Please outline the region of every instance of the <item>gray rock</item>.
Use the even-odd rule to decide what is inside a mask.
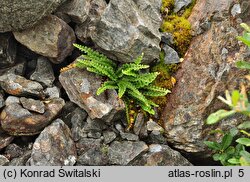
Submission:
[[[44,96],[43,92],[43,88],[42,85],[34,81],[28,80],[25,78],[21,76],[13,74],[8,74],[0,76],[0,85],[4,91],[12,95],[19,96],[33,96],[40,97],[40,98]]]
[[[36,0],[28,0],[30,1],[22,0],[16,0],[8,1],[5,0],[0,2],[0,15],[1,13],[0,22],[0,32],[5,32],[26,29],[36,24],[39,20],[53,12],[55,10],[64,2],[67,0],[42,0],[44,1]]]
[[[58,87],[54,86],[55,87],[49,87],[44,90],[44,93],[50,98],[60,98],[61,92],[60,94],[60,89]]]
[[[149,144],[155,144],[153,143],[162,144],[167,144],[167,139],[164,135],[164,133],[156,130],[155,130],[151,132],[145,140],[146,143]]]
[[[21,103],[24,108],[30,110],[28,111],[32,111],[43,114],[45,111],[45,106],[43,102],[42,101],[29,98],[30,99],[23,97],[21,97],[20,100]]]
[[[19,62],[12,66],[11,67],[2,69],[0,67],[0,75],[9,74],[14,74],[22,76],[24,75],[26,68],[26,62],[27,64],[26,60],[22,59],[21,58],[20,62]],[[17,57],[16,59],[18,59]]]
[[[166,32],[162,32],[161,35],[161,41],[163,44],[164,45],[173,46],[174,45],[174,41],[173,36],[171,33]]]
[[[240,4],[234,4],[234,5],[231,10],[231,15],[234,17],[239,14],[241,13],[241,9]]]
[[[97,20],[90,31],[91,37],[94,43],[103,50],[103,52],[119,62],[131,62],[140,55],[144,51],[144,62],[148,63],[159,57],[160,49],[159,45],[161,37],[159,30],[158,21],[153,14],[160,10],[160,3],[157,3],[158,7],[150,1],[142,1],[147,4],[143,4],[141,1],[125,0],[121,1],[117,0],[113,0],[109,2],[107,7],[102,14],[100,19]],[[153,12],[152,14],[148,15],[148,12]],[[158,15],[160,19],[160,14],[158,14]]]
[[[2,93],[0,91],[0,108],[2,108],[5,104],[4,97]]]
[[[60,82],[67,93],[71,101],[75,103],[80,107],[84,109],[92,119],[101,119],[106,122],[110,122],[114,117],[114,116],[120,112],[125,108],[124,103],[119,102],[117,99],[117,95],[116,91],[112,90],[108,90],[108,98],[106,98],[105,93],[98,96],[96,94],[97,89],[102,85],[101,77],[82,69],[77,68],[73,68],[63,72],[62,71],[59,77]]]
[[[83,131],[85,132],[96,131],[100,131],[100,132],[105,129],[107,128],[107,127],[106,123],[99,119],[94,120],[89,117],[88,117],[86,121],[88,121],[84,123]]]
[[[77,108],[72,112],[71,119],[70,118],[71,122],[72,128],[71,126],[72,137],[74,141],[78,141],[83,135],[82,130],[83,127],[85,122],[86,122],[87,114],[84,110],[78,107],[79,108]]]
[[[100,148],[103,142],[103,140],[101,139],[85,138],[81,138],[76,144],[77,151],[78,155],[81,155],[88,151],[88,150],[96,148]]]
[[[108,150],[108,153],[110,164],[117,165],[126,165],[130,162],[135,158],[141,155],[148,150],[148,147],[144,142],[140,141],[133,142],[129,141],[125,141],[119,142],[120,141],[115,141],[113,142],[112,142]]]
[[[76,25],[75,31],[77,38],[83,42],[85,42],[89,40],[91,35],[92,30],[94,29],[95,21],[99,19],[105,9],[107,5],[106,1],[104,0],[92,0],[90,1],[88,0],[83,3],[89,2],[87,7],[89,9],[83,8],[87,11],[80,13],[82,14],[84,13],[88,17],[84,16],[85,21],[83,23],[79,24]]]
[[[21,106],[20,104],[16,103],[10,104],[8,105],[2,110],[1,115],[1,125],[3,129],[4,130],[8,132],[9,134],[17,136],[24,135],[34,135],[41,132],[47,125],[51,123],[51,122],[59,113],[64,105],[65,104],[63,99],[59,98],[53,98],[55,99],[48,100],[44,102],[45,106],[45,110],[44,114],[34,113],[36,112],[31,112]]]
[[[58,119],[57,119],[50,125],[43,130],[36,140],[33,146],[31,157],[29,160],[29,164],[31,165],[42,166],[72,166],[75,164],[77,156],[76,151],[75,145],[72,139],[70,130],[67,126],[62,120]]]
[[[123,133],[120,133],[122,139],[125,139],[129,141],[135,141],[139,140],[139,139],[138,135],[132,134],[134,133],[127,133],[121,132]]]
[[[117,137],[115,132],[106,130],[103,132],[104,142],[104,144],[109,144],[111,142]]]
[[[93,166],[103,166],[108,164],[108,147],[106,146],[100,146],[102,147],[92,148],[90,149],[78,157],[77,164],[77,165],[84,166],[88,165]]]
[[[14,137],[9,135],[4,131],[3,131],[1,127],[0,128],[0,150],[6,147],[7,146],[13,141]]]
[[[8,145],[5,150],[5,154],[11,159],[19,157],[24,153],[24,150],[19,146],[13,143],[13,144]]]
[[[133,132],[137,135],[139,135],[140,132],[142,127],[144,124],[145,123],[144,118],[144,114],[142,113],[138,113],[138,115],[137,115],[133,129]]]
[[[175,0],[175,5],[174,12],[178,12],[179,11],[183,8],[186,7],[192,3],[192,0]]]
[[[146,122],[147,126],[147,130],[150,131],[158,131],[163,133],[164,131],[164,129],[154,121],[151,119],[150,120]]]
[[[73,44],[75,41],[75,37],[74,32],[70,26],[63,21],[57,17],[53,15],[49,15],[39,22],[39,24],[29,29],[24,30],[19,32],[14,32],[14,37],[15,35],[16,40],[38,54],[42,55],[49,58],[53,63],[59,63],[63,61],[68,55],[70,55],[73,49]]]
[[[47,87],[52,87],[53,81],[54,83],[55,78],[52,66],[48,59],[43,57],[39,57],[37,60],[36,70],[34,72],[30,77],[30,79],[38,82],[42,84]]]
[[[9,164],[9,160],[5,157],[6,156],[0,155],[0,166],[5,166]]]
[[[74,23],[80,24],[87,20],[90,8],[90,4],[91,0],[74,0],[64,3],[59,9],[58,7],[57,13],[60,12],[69,16]]]
[[[14,64],[16,60],[16,42],[11,33],[3,33],[5,34],[0,34],[0,68],[5,68],[10,66]],[[0,17],[0,21],[1,23],[1,19]],[[0,11],[1,13],[1,9]],[[1,24],[0,26],[1,28]]]
[[[28,160],[31,156],[31,152],[33,151],[29,150],[25,152],[24,153],[24,154],[17,158],[12,159],[9,164],[9,166],[25,166]]]
[[[102,134],[100,132],[94,131],[90,131],[89,133],[88,131],[87,137],[90,138],[95,138],[96,139],[101,138]]]
[[[164,63],[167,64],[179,63],[181,62],[177,52],[172,48],[170,46],[166,45],[164,45],[162,49],[163,49],[164,53]]]
[[[20,98],[18,97],[12,96],[8,96],[6,100],[5,101],[5,105],[7,106],[15,103],[19,104],[20,102]]]
[[[147,153],[141,156],[135,160],[131,163],[128,165],[143,166],[192,166],[192,164],[178,152],[172,149],[169,146],[165,145],[153,144],[149,146],[149,149]]]

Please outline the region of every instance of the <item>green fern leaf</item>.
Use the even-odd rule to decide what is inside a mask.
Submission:
[[[137,57],[134,61],[135,64],[140,64],[143,58],[144,54],[143,52],[139,57]]]
[[[151,106],[148,106],[143,103],[140,102],[138,103],[142,109],[152,115],[156,115],[155,114],[154,108],[153,110]]]
[[[153,96],[155,97],[160,96],[164,96],[169,93],[171,93],[171,92],[170,90],[159,87],[152,85],[147,86],[145,89],[148,91],[145,91],[142,93],[148,96]]]
[[[122,82],[124,81],[119,81],[118,84],[119,89],[118,90],[118,97],[121,98],[122,98],[122,97],[126,91],[126,87],[127,89],[126,84],[127,83]]]
[[[114,81],[108,81],[104,82],[100,88],[99,87],[96,93],[98,95],[99,95],[103,92],[108,89],[118,89],[118,87]]]

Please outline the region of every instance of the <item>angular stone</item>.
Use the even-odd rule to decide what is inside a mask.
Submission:
[[[7,146],[5,152],[6,155],[9,156],[10,159],[16,158],[21,156],[24,152],[24,150],[19,146],[15,144],[11,144]]]
[[[54,83],[55,78],[52,66],[48,59],[43,57],[39,57],[37,60],[36,70],[34,72],[30,77],[30,79],[38,82],[42,84],[47,87],[52,87],[53,81]]]
[[[16,60],[16,42],[12,34],[10,33],[3,33],[5,34],[0,34],[0,68],[5,68],[10,66],[14,64]],[[0,17],[0,21],[1,23],[1,19]],[[0,26],[1,28],[1,24]]]
[[[39,24],[29,29],[24,30],[19,32],[14,32],[14,37],[15,35],[16,40],[38,54],[42,55],[49,58],[53,63],[59,63],[63,61],[68,55],[70,55],[73,49],[73,44],[75,41],[75,37],[74,32],[70,26],[63,21],[57,17],[53,15],[49,15],[41,20]]]
[[[89,117],[88,117],[86,121],[88,121],[84,123],[83,131],[85,132],[96,131],[100,131],[100,132],[105,129],[107,128],[107,127],[106,123],[99,119],[93,120]]]
[[[167,145],[151,144],[153,145],[149,145],[149,149],[147,153],[141,156],[129,164],[131,165],[136,166],[192,166],[192,164],[178,152],[172,149],[168,146]]]
[[[123,133],[120,133],[122,139],[125,139],[129,141],[135,141],[139,140],[139,139],[138,135],[132,134],[134,133],[127,133],[121,132]]]
[[[104,92],[98,96],[96,94],[97,89],[102,85],[101,77],[82,69],[77,68],[73,68],[68,70],[61,73],[59,77],[60,82],[65,90],[66,90],[67,94],[71,101],[75,103],[80,107],[84,109],[92,119],[101,119],[107,122],[109,122],[113,119],[116,114],[124,109],[124,103],[117,101],[117,93],[113,90],[107,90],[108,98],[106,97]]]
[[[119,62],[131,62],[140,55],[144,51],[144,62],[148,63],[151,62],[159,57],[160,49],[159,45],[161,37],[159,30],[159,26],[156,26],[155,21],[155,17],[153,21],[152,18],[153,14],[160,10],[160,3],[157,3],[158,7],[150,1],[142,1],[146,4],[141,3],[141,1],[125,0],[122,1],[118,0],[113,0],[109,2],[107,7],[102,14],[100,19],[95,22],[91,31],[91,38],[95,44],[103,50],[103,52]],[[155,12],[148,16],[148,11]],[[146,12],[145,8],[147,4],[147,10]]]
[[[44,92],[47,96],[48,95],[49,98],[59,98],[61,94],[60,91],[61,90],[57,87],[56,86],[52,87],[49,87],[44,90]]]
[[[28,80],[25,78],[21,76],[13,74],[8,74],[0,76],[0,85],[4,91],[12,95],[19,96],[31,96],[40,97],[40,98],[44,96],[43,92],[43,88],[42,85],[34,81]]]
[[[32,111],[43,114],[45,111],[45,106],[43,102],[39,100],[35,100],[30,98],[28,99],[24,97],[21,97],[20,100],[21,103],[24,108],[30,110],[28,111]]]
[[[84,125],[85,121],[86,123],[87,114],[84,110],[78,107],[73,111],[71,116],[72,116],[70,120],[71,120],[72,128],[71,126],[72,137],[74,141],[78,141],[83,135],[82,134],[82,129]]]
[[[186,55],[180,69],[176,72],[176,78],[178,81],[168,98],[168,102],[163,113],[164,126],[166,131],[167,140],[172,143],[174,147],[189,152],[197,152],[200,156],[204,156],[204,152],[208,150],[202,141],[209,139],[209,132],[214,129],[225,129],[224,123],[228,129],[237,125],[247,119],[238,115],[234,117],[228,118],[216,125],[209,126],[204,124],[208,115],[218,110],[226,107],[226,105],[216,98],[220,95],[223,96],[226,89],[230,91],[239,88],[240,83],[246,83],[243,76],[248,73],[242,69],[237,69],[235,65],[236,60],[243,60],[250,61],[249,57],[245,57],[246,47],[238,42],[236,36],[240,34],[235,26],[235,22],[230,17],[230,8],[232,4],[233,0],[223,0],[219,1],[213,0],[200,0],[195,6],[194,10],[189,18],[193,26],[199,25],[202,19],[205,15],[209,17],[217,13],[222,14],[222,19],[218,20],[217,18],[211,20],[211,28],[202,34],[194,38]],[[224,48],[228,49],[228,54],[221,54]]]
[[[240,4],[236,4],[232,7],[231,11],[231,15],[234,17],[239,14],[241,13],[241,9]]]
[[[63,99],[59,98],[55,98],[44,102],[45,106],[45,110],[44,114],[34,113],[36,112],[31,112],[21,106],[20,104],[16,103],[10,104],[8,105],[2,110],[1,115],[1,123],[3,130],[7,131],[9,134],[17,136],[24,135],[34,135],[41,132],[47,125],[51,123],[51,122],[59,113],[64,105],[65,104]]]
[[[8,165],[9,161],[5,156],[1,155],[0,156],[0,166],[4,166]]]
[[[137,115],[133,129],[133,130],[136,135],[139,135],[140,132],[142,127],[144,124],[145,123],[144,118],[144,114],[142,113],[138,113],[138,115]]]
[[[9,74],[14,74],[22,76],[24,75],[26,68],[26,63],[27,63],[25,59],[21,59],[20,62],[19,62],[14,65],[10,67],[1,69],[0,67],[0,75]],[[17,57],[16,59],[18,59]]]
[[[67,0],[42,0],[44,1],[36,0],[28,0],[30,1],[22,0],[16,0],[8,1],[5,0],[0,2],[0,12],[1,16],[0,19],[0,32],[5,32],[18,30],[22,30],[30,27],[37,23],[39,20],[53,12],[55,10],[64,2]]]
[[[103,132],[104,142],[104,144],[109,144],[111,142],[117,137],[115,132],[106,130]]]
[[[164,129],[154,121],[151,119],[150,120],[146,122],[147,126],[147,130],[150,131],[155,131],[164,132]]]
[[[57,119],[50,125],[43,130],[36,140],[33,146],[31,157],[29,160],[29,164],[31,165],[40,166],[72,166],[75,164],[77,156],[74,142],[73,142],[70,130],[67,126],[62,120],[58,119]]]
[[[7,106],[12,104],[15,103],[19,104],[20,102],[20,98],[18,97],[12,96],[8,96],[6,100],[5,101],[5,105]]]
[[[166,45],[164,47],[163,45],[163,50],[165,55],[164,58],[164,63],[167,64],[179,63],[181,62],[177,52],[172,48],[170,46]]]
[[[101,138],[102,134],[100,132],[96,131],[90,131],[89,133],[88,131],[87,137],[90,138],[98,139]]]
[[[25,152],[24,153],[24,154],[17,158],[12,159],[9,164],[9,166],[25,166],[27,162],[31,155],[31,152],[33,151],[29,150]]]
[[[140,141],[133,142],[129,141],[124,141],[118,142],[120,141],[115,141],[113,142],[112,142],[108,150],[108,153],[110,164],[117,165],[126,165],[130,162],[135,158],[141,155],[148,150],[148,147],[144,142]]]
[[[13,141],[14,137],[9,135],[5,132],[1,129],[3,128],[0,128],[0,150],[6,147],[7,146]]]
[[[179,11],[183,8],[186,7],[192,3],[192,0],[175,0],[175,5],[174,12],[178,12]]]
[[[86,138],[81,138],[76,144],[77,151],[78,155],[84,154],[86,152],[91,149],[97,148],[101,147],[102,143],[102,139],[98,139]]]

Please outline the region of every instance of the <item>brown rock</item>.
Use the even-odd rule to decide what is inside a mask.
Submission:
[[[226,108],[225,104],[221,103],[216,97],[223,94],[226,89],[231,91],[239,87],[239,83],[244,81],[243,76],[247,73],[244,71],[235,67],[236,60],[250,60],[243,55],[246,50],[246,47],[239,43],[236,38],[238,32],[234,20],[230,18],[229,8],[231,7],[232,0],[223,0],[219,1],[213,0],[202,0],[198,1],[190,18],[192,25],[195,27],[200,24],[204,17],[211,17],[211,28],[204,33],[194,38],[181,66],[176,75],[177,83],[169,97],[163,116],[165,123],[166,135],[169,142],[173,143],[174,147],[190,152],[201,152],[207,149],[203,143],[203,141],[208,139],[208,132],[216,127],[223,129],[226,127],[232,127],[243,121],[239,116],[220,122],[219,126],[207,126],[204,122],[210,113],[214,112],[222,107]]]
[[[44,114],[42,114],[31,112],[21,106],[20,104],[16,103],[10,104],[8,105],[2,110],[0,119],[3,130],[7,131],[10,134],[15,136],[26,135],[34,135],[41,132],[47,125],[51,123],[51,122],[59,113],[64,105],[65,104],[63,99],[59,98],[55,98],[47,101],[44,101],[45,105],[45,110]]]
[[[0,128],[0,150],[7,146],[13,141],[14,137],[9,135],[4,131],[3,132],[2,128]]]
[[[19,42],[38,54],[42,55],[49,58],[53,63],[60,63],[71,53],[73,49],[73,45],[72,45],[75,41],[75,37],[74,32],[71,27],[64,22],[64,21],[53,15],[49,15],[41,20],[37,25],[31,28],[18,32],[14,32],[15,37]]]

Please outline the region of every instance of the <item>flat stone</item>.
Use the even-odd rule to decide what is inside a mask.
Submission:
[[[44,0],[42,1],[38,0],[34,0],[24,1],[16,0],[8,1],[5,0],[0,2],[0,15],[1,13],[0,22],[0,32],[5,32],[26,29],[34,25],[41,19],[46,16],[50,14],[55,10],[63,3],[67,0]]]
[[[96,94],[97,89],[101,86],[102,82],[101,77],[89,72],[84,69],[73,68],[68,70],[61,73],[59,77],[59,80],[66,92],[70,100],[75,103],[80,107],[84,109],[92,119],[100,119],[106,122],[109,122],[125,108],[124,103],[117,100],[117,94],[115,90],[107,90],[108,98],[106,97],[104,92],[98,96]]]
[[[43,102],[39,100],[35,100],[30,98],[28,99],[24,97],[21,97],[20,100],[21,103],[24,108],[30,110],[28,111],[32,111],[43,114],[45,111],[45,106]]]
[[[145,123],[144,118],[144,114],[142,113],[138,113],[138,115],[137,115],[133,129],[133,132],[137,135],[139,135],[140,132],[142,127],[144,124]]]
[[[0,85],[4,91],[12,95],[19,96],[31,96],[40,97],[40,98],[44,96],[43,92],[43,88],[42,85],[37,82],[29,80],[21,76],[13,74],[8,74],[0,76]]]
[[[4,68],[12,66],[16,61],[16,42],[12,34],[10,33],[3,33],[5,34],[0,34],[0,68]],[[1,19],[0,17],[0,21],[1,23]],[[1,9],[0,11],[1,13]],[[1,28],[1,24],[0,26]]]
[[[175,5],[174,12],[178,12],[179,11],[183,8],[186,7],[192,3],[192,0],[175,0]]]
[[[50,125],[43,130],[36,140],[33,146],[31,157],[29,160],[29,164],[31,165],[40,166],[72,166],[75,164],[77,156],[76,154],[76,150],[74,142],[73,142],[70,130],[67,126],[62,120],[58,119],[57,119]]]
[[[90,131],[89,133],[88,131],[87,137],[90,138],[95,138],[96,139],[101,138],[102,135],[101,132],[94,131]]]
[[[5,101],[5,105],[7,106],[12,104],[15,103],[19,104],[20,102],[20,98],[18,97],[12,96],[8,96],[6,100]]]
[[[147,153],[141,156],[129,164],[131,165],[140,166],[192,166],[192,164],[178,152],[172,149],[168,146],[167,145],[151,144],[153,145],[149,145],[149,149]]]
[[[42,114],[31,112],[28,110],[22,107],[20,104],[16,103],[10,104],[8,105],[2,110],[1,115],[1,123],[3,130],[14,136],[27,135],[34,135],[41,132],[46,126],[50,124],[53,119],[58,115],[65,103],[63,99],[59,98],[55,98],[44,102],[45,106],[45,112]]]
[[[88,121],[84,123],[83,130],[84,132],[95,131],[100,131],[100,132],[105,129],[107,128],[107,127],[106,123],[101,120],[95,119],[97,120],[94,120],[89,117],[88,117],[86,121]]]
[[[5,150],[5,154],[10,157],[10,159],[16,158],[21,156],[22,154],[23,156],[24,151],[21,147],[13,143],[13,144],[8,145]]]
[[[0,166],[5,166],[9,164],[9,160],[5,157],[6,156],[0,155]]]
[[[117,137],[115,132],[106,130],[103,132],[104,142],[104,144],[109,144],[110,143]]]
[[[57,17],[53,15],[49,15],[41,20],[37,25],[31,28],[18,32],[14,32],[14,35],[17,41],[29,48],[31,50],[43,56],[48,57],[51,62],[55,63],[59,63],[63,61],[68,55],[70,55],[73,50],[73,44],[75,41],[75,36],[74,32],[71,27],[62,20]]]
[[[231,13],[233,17],[234,17],[239,14],[241,13],[241,9],[240,4],[234,4],[234,5],[231,10]]]
[[[47,87],[52,87],[53,83],[55,79],[55,78],[52,66],[48,59],[43,57],[39,57],[37,60],[37,63],[35,71],[34,71],[30,77],[30,79],[38,82],[42,84]]]
[[[120,133],[122,139],[124,139],[130,141],[138,141],[139,139],[138,135],[136,135],[132,133],[127,133],[121,132],[123,133]]]
[[[101,139],[85,138],[81,138],[76,144],[77,151],[78,155],[81,155],[88,151],[88,150],[101,147],[101,146],[103,142],[103,140]]]
[[[146,122],[147,126],[147,130],[150,131],[158,131],[163,133],[164,131],[164,129],[154,121],[151,119],[150,120]]]
[[[112,142],[108,150],[108,153],[110,164],[115,165],[126,165],[130,162],[135,158],[141,155],[148,150],[148,147],[144,142],[140,141],[133,142],[131,141],[124,141],[118,142],[120,141],[115,141],[113,142]]]
[[[20,61],[14,64],[14,65],[7,68],[3,68],[1,69],[0,67],[0,75],[9,74],[14,74],[22,76],[24,75],[26,68],[26,60],[24,59],[20,59]],[[18,59],[17,57],[16,59]]]
[[[158,59],[160,51],[159,42],[160,44],[161,36],[159,31],[160,25],[160,20],[161,18],[160,13],[161,1],[154,1],[154,2],[147,0],[142,1],[124,0],[123,1],[117,0],[112,0],[104,10],[100,18],[96,20],[94,24],[90,30],[90,36],[94,43],[107,55],[116,60],[120,62],[132,62],[136,58],[141,55],[142,51],[144,54],[144,62],[149,63],[156,59]]]

